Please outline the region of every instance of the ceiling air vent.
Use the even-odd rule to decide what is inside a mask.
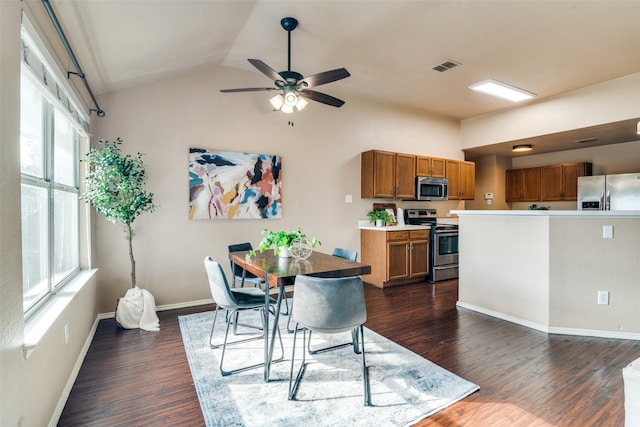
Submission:
[[[447,60],[436,66],[432,69],[440,72],[444,72],[449,70],[461,64],[451,60]]]
[[[591,138],[587,138],[574,141],[577,143],[585,143],[597,141],[597,138],[595,137],[589,137]]]

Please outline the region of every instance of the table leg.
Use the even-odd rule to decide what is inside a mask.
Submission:
[[[269,282],[268,273],[265,273],[265,306],[263,312],[264,319],[263,321],[264,329],[263,333],[264,337],[264,381],[267,382],[269,381],[270,368],[269,351],[269,289]]]
[[[285,287],[281,285],[278,289],[278,296],[275,311],[273,326],[271,333],[271,341],[268,350],[268,357],[265,361],[265,381],[269,382],[270,368],[272,362],[274,349],[276,340],[276,336],[278,332],[278,328],[279,318],[283,295],[286,299]],[[267,331],[268,327],[265,324],[265,336],[267,336]]]

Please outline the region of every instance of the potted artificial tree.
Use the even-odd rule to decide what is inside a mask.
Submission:
[[[159,330],[159,323],[155,310],[155,302],[151,293],[137,287],[135,261],[132,242],[134,236],[133,221],[144,213],[154,211],[153,194],[145,191],[146,171],[140,153],[135,156],[123,155],[120,150],[122,139],[118,138],[114,141],[99,141],[99,147],[90,149],[83,160],[89,166],[85,180],[86,190],[82,198],[110,221],[123,224],[125,236],[128,242],[131,271],[131,287],[123,298],[119,299],[116,308],[116,320],[120,326],[128,329],[139,328],[146,330]]]

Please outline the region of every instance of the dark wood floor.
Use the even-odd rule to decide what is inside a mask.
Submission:
[[[457,307],[457,281],[435,284],[418,284],[382,290],[366,285],[368,316],[366,326],[481,387],[479,391],[422,422],[418,426],[624,426],[622,367],[640,356],[640,342],[621,340],[549,335]],[[159,313],[162,328],[159,333],[117,329],[113,320],[101,321],[60,420],[59,426],[199,426],[204,424],[185,354],[177,321],[179,315],[211,309],[207,306]]]

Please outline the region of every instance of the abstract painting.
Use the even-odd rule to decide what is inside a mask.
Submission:
[[[281,181],[281,158],[276,155],[257,154],[217,151],[211,151],[199,148],[189,148],[189,187],[190,191],[189,208],[189,218],[195,220],[280,218],[282,214]]]

